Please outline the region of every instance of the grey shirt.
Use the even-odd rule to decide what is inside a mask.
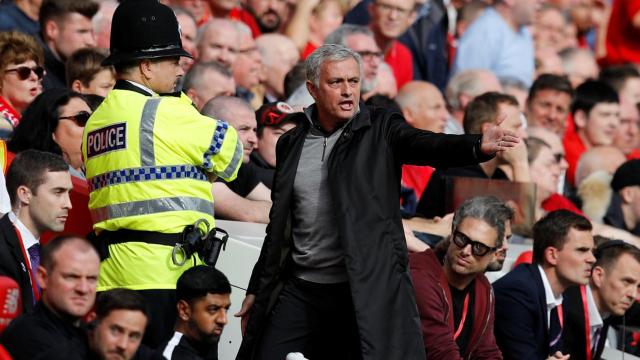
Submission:
[[[311,126],[304,143],[295,177],[293,193],[293,218],[292,227],[294,271],[295,276],[307,281],[326,284],[344,282],[348,281],[344,263],[344,254],[336,227],[335,215],[332,201],[328,186],[328,159],[333,147],[342,133],[344,126],[328,136],[319,130],[315,126]]]

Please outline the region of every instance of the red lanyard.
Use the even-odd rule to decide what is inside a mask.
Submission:
[[[465,322],[468,310],[469,298],[469,293],[466,294],[463,305],[463,310],[460,322],[456,331],[454,334],[454,340],[458,340],[457,339],[461,333],[464,326],[464,322]]]
[[[557,311],[559,319],[560,327],[562,331],[563,328],[563,308],[562,304],[558,304],[560,305],[557,305]]]
[[[29,258],[22,239],[20,231],[14,226],[21,248],[25,261],[26,266],[30,277],[34,299],[34,303],[38,301],[40,297],[40,292],[39,292],[35,276],[30,264],[30,258]]]
[[[580,286],[581,295],[581,299],[583,304],[584,317],[585,321],[585,328],[586,350],[586,360],[591,360],[592,358],[591,334],[590,327],[590,321],[588,307],[586,291],[586,286]]]

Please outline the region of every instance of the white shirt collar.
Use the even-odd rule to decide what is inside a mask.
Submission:
[[[591,329],[603,326],[603,319],[600,313],[597,308],[593,295],[593,293],[589,285],[586,286],[587,305],[588,309],[589,321]]]
[[[124,80],[131,84],[149,93],[153,96],[157,95],[157,93],[145,86],[136,82],[128,80]]]
[[[547,306],[549,310],[550,310],[557,306],[562,304],[563,298],[561,293],[558,297],[554,297],[553,291],[550,284],[548,279],[541,265],[538,265],[538,267],[542,280],[545,292],[545,297]]]

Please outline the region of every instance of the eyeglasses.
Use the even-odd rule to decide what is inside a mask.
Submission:
[[[395,10],[398,14],[398,15],[405,16],[409,15],[409,14],[415,10],[413,8],[407,9],[379,2],[375,2],[374,5],[379,8],[382,12],[386,13],[390,13]]]
[[[470,244],[471,246],[472,254],[475,256],[480,257],[484,256],[490,252],[496,251],[498,247],[490,247],[480,242],[472,240],[466,235],[460,231],[456,230],[453,234],[452,240],[455,245],[462,249],[463,248]]]
[[[79,126],[80,126],[84,127],[86,124],[91,115],[92,114],[86,111],[82,111],[74,115],[61,117],[57,118],[60,120],[64,120],[64,119],[73,121]]]
[[[38,66],[31,68],[27,66],[19,66],[19,67],[11,69],[7,69],[4,71],[5,73],[12,72],[16,72],[20,80],[27,80],[30,76],[32,71],[34,72],[39,80],[42,79],[45,73],[45,69],[43,67],[39,66]]]
[[[361,56],[363,60],[380,59],[382,59],[383,55],[382,52],[378,51],[357,51],[357,53]]]

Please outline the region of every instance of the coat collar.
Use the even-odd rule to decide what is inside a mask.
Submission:
[[[351,123],[351,128],[353,131],[357,131],[362,128],[371,126],[371,122],[369,110],[364,102],[360,101],[359,104],[359,108],[355,116],[347,123]],[[304,113],[306,118],[309,125],[313,125],[314,119],[317,115],[317,106],[315,103],[304,109]]]

